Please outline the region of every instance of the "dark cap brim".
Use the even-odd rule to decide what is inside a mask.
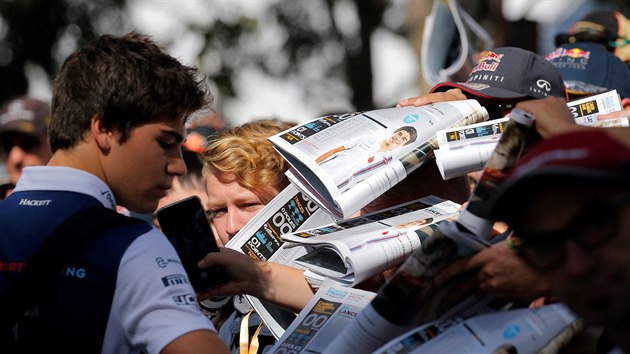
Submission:
[[[528,204],[525,198],[540,190],[548,190],[560,185],[566,186],[611,185],[619,184],[626,185],[630,182],[630,169],[626,169],[626,173],[614,173],[598,170],[564,166],[562,167],[550,167],[532,171],[520,176],[509,178],[500,185],[490,197],[484,205],[484,215],[489,215],[492,220],[510,222],[516,220]]]
[[[435,85],[430,91],[431,93],[436,92],[443,92],[455,88],[461,89],[466,95],[469,98],[485,100],[495,100],[499,99],[504,100],[520,100],[525,99],[528,97],[517,92],[482,84],[459,82],[445,82]],[[485,87],[482,89],[476,89],[472,87],[476,85]]]

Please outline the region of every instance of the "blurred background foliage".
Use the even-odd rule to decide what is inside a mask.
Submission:
[[[238,79],[252,70],[260,70],[266,75],[281,78],[294,77],[300,84],[302,99],[332,110],[330,102],[347,102],[343,109],[367,110],[380,106],[374,101],[371,37],[376,30],[386,31],[396,36],[411,37],[414,29],[419,27],[430,9],[431,0],[341,0],[277,1],[268,0],[257,17],[237,10],[230,2],[196,1],[203,11],[190,21],[181,17],[177,18],[185,33],[194,33],[199,43],[196,65],[206,74],[224,101],[238,95],[236,84]],[[130,7],[143,0],[104,0],[94,1],[72,0],[0,0],[0,101],[28,91],[29,83],[36,78],[49,84],[66,56],[82,44],[104,33],[121,34],[135,29],[130,17]],[[535,35],[522,36],[532,24],[524,21],[509,26],[496,14],[497,1],[460,0],[461,4],[490,31],[495,35],[495,46],[516,45],[535,51]],[[630,6],[626,0],[599,0],[610,4],[627,14]],[[182,38],[174,33],[170,39],[159,41],[167,47],[174,45]],[[414,7],[423,9],[415,19],[409,13]]]

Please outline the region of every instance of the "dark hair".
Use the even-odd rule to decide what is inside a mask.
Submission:
[[[405,131],[410,135],[410,139],[403,145],[407,145],[413,142],[417,139],[417,131],[414,127],[410,126],[404,126],[399,128],[394,131],[394,134],[400,131]]]
[[[102,119],[104,127],[120,133],[120,143],[125,142],[134,128],[150,122],[173,121],[189,115],[210,105],[213,99],[205,84],[205,79],[195,68],[183,65],[179,61],[167,54],[147,36],[131,32],[123,36],[104,35],[84,46],[66,59],[54,81],[49,138],[51,151],[71,148],[77,145],[90,128],[91,119],[95,114]]]

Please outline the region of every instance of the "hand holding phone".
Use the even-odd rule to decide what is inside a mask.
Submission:
[[[163,207],[156,211],[156,216],[162,230],[176,250],[188,275],[190,281],[195,291],[199,293],[225,283],[229,280],[228,274],[220,266],[201,269],[196,264],[209,253],[220,251],[200,200],[197,196],[191,196]]]

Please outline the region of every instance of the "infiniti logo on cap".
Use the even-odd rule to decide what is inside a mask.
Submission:
[[[539,88],[543,89],[547,92],[550,92],[551,90],[551,84],[547,81],[542,79],[538,79],[536,83]]]

